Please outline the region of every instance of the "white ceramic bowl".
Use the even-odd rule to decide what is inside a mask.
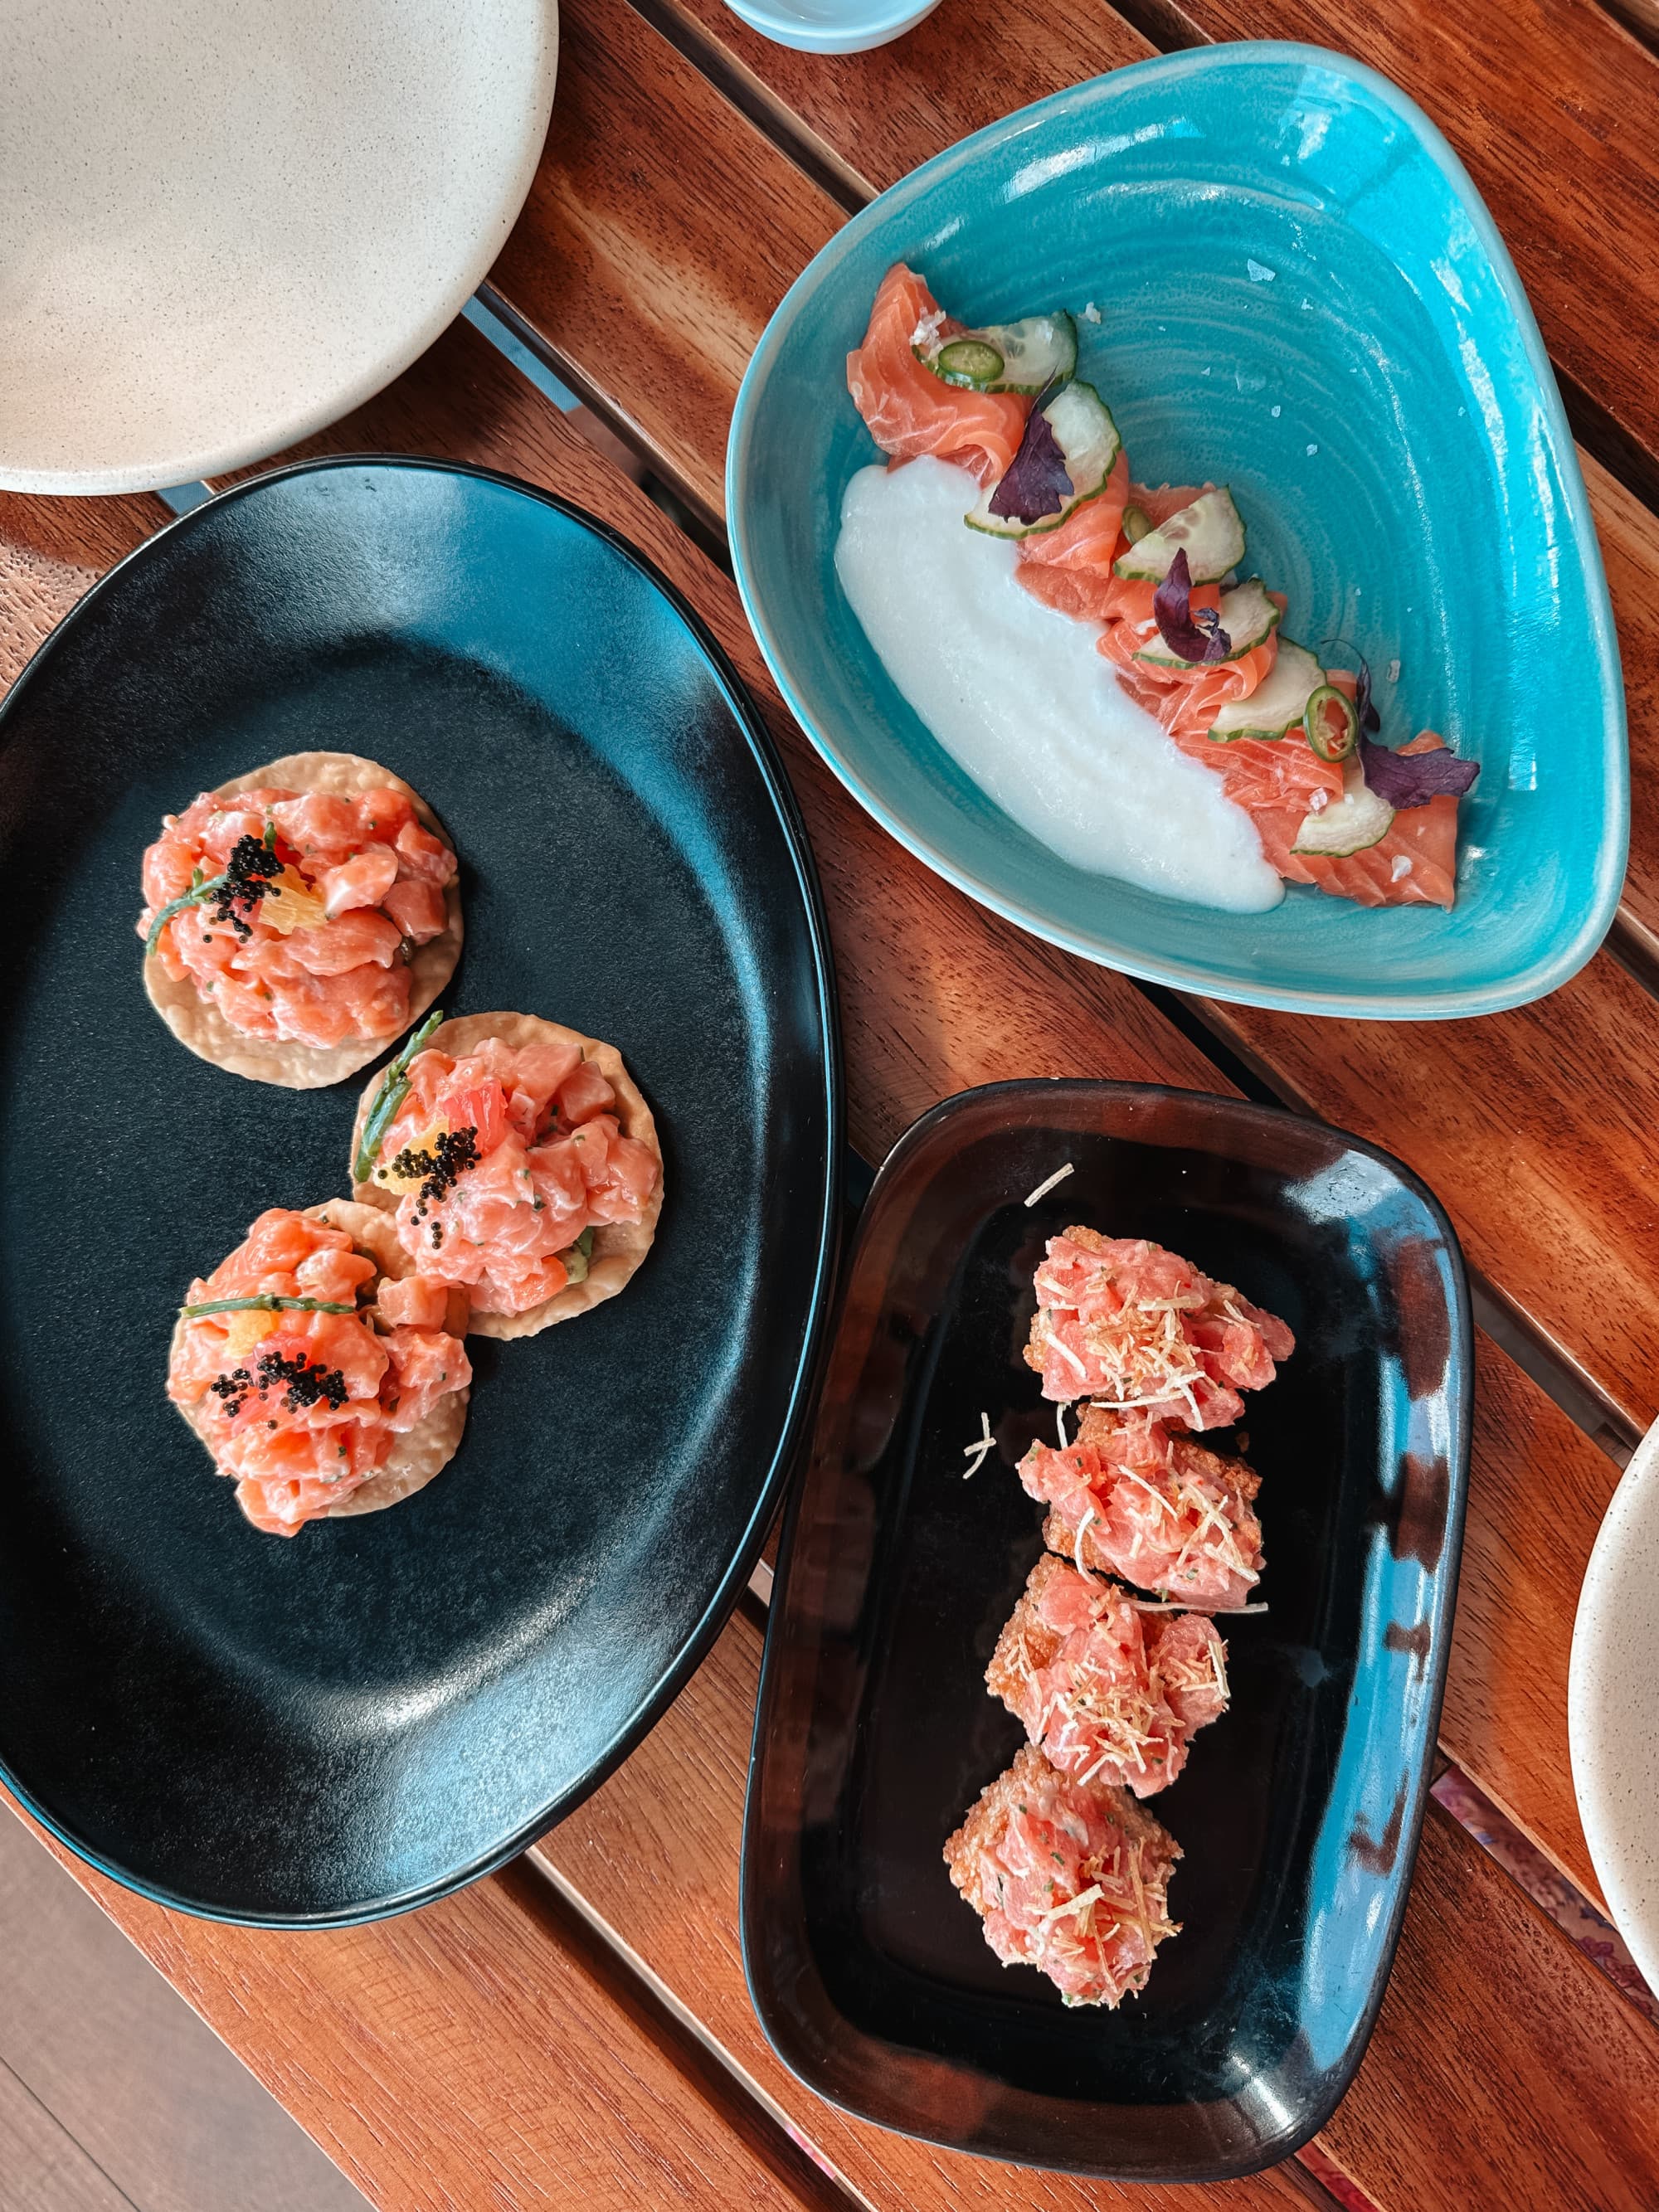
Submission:
[[[1586,1839],[1611,1914],[1644,1978],[1659,1990],[1659,1424],[1639,1444],[1600,1528],[1580,1595],[1571,1648],[1568,1701],[1572,1778]]]
[[[109,8],[104,0],[54,0],[52,6],[0,7],[0,488],[40,493],[111,493],[182,483],[266,455],[333,421],[392,380],[445,328],[489,269],[527,193],[549,123],[556,59],[557,0],[152,0],[142,8]]]
[[[936,9],[939,0],[924,0],[920,7],[911,0],[726,0],[738,18],[775,42],[800,51],[828,54],[851,53],[872,49],[894,40],[916,27]]]

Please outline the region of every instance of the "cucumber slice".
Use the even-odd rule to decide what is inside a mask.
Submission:
[[[1132,545],[1139,543],[1152,532],[1152,527],[1151,519],[1145,509],[1137,505],[1131,505],[1125,508],[1121,526],[1126,536]]]
[[[1322,683],[1309,698],[1303,723],[1308,744],[1321,759],[1333,763],[1346,761],[1358,749],[1358,721],[1355,706],[1337,688]]]
[[[1282,615],[1259,577],[1252,577],[1221,596],[1218,622],[1231,641],[1231,650],[1223,659],[1201,665],[1222,667],[1261,644],[1278,626]],[[1135,659],[1158,666],[1185,668],[1197,665],[1172,650],[1159,635],[1135,653]]]
[[[1223,487],[1207,490],[1172,516],[1161,527],[1140,538],[1115,563],[1115,574],[1127,580],[1161,582],[1167,574],[1177,550],[1185,549],[1193,583],[1218,582],[1244,559],[1246,532],[1229,490]]]
[[[1121,441],[1111,415],[1091,385],[1076,380],[1064,386],[1042,409],[1063,456],[1073,490],[1058,512],[1030,523],[992,513],[990,504],[997,486],[987,486],[975,507],[964,519],[969,527],[993,535],[1016,539],[1051,532],[1061,526],[1081,505],[1101,494],[1121,451]]]
[[[1366,786],[1359,759],[1349,757],[1343,769],[1344,795],[1318,812],[1309,812],[1301,823],[1292,849],[1298,854],[1342,858],[1374,847],[1389,832],[1395,811]]]
[[[912,346],[917,361],[947,384],[988,392],[1036,393],[1075,373],[1078,353],[1077,325],[1070,313],[1061,311],[1051,315],[1030,317],[1012,323],[958,334],[943,340],[935,333],[923,344]]]
[[[1250,696],[1223,705],[1207,734],[1218,744],[1240,738],[1273,741],[1303,721],[1312,696],[1322,684],[1322,672],[1314,654],[1281,634],[1273,666],[1266,679]]]

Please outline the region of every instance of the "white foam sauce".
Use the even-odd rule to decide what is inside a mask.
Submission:
[[[927,456],[894,470],[866,466],[848,484],[836,552],[836,571],[852,606],[893,683],[939,742],[1015,822],[1070,864],[1176,897],[1232,911],[1261,911],[1280,902],[1284,885],[1263,857],[1249,817],[1224,797],[1220,778],[1182,753],[1155,719],[1129,698],[1095,645],[1100,628],[1044,606],[1016,581],[1016,546],[963,526],[979,487],[967,472]]]

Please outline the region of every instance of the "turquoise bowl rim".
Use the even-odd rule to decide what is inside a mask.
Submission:
[[[1389,79],[1350,56],[1302,41],[1233,41],[1146,59],[1043,97],[954,143],[872,199],[822,248],[786,294],[759,339],[737,396],[727,446],[725,491],[735,581],[753,634],[790,713],[844,786],[898,843],[969,897],[1035,936],[1091,961],[1158,985],[1272,1010],[1365,1019],[1455,1019],[1504,1011],[1543,997],[1568,981],[1597,951],[1616,914],[1626,873],[1629,835],[1629,779],[1623,677],[1603,563],[1574,440],[1536,319],[1507,248],[1473,179],[1436,125]],[[1091,107],[1130,78],[1144,85],[1267,62],[1336,72],[1401,119],[1446,180],[1480,239],[1516,325],[1553,452],[1589,613],[1592,644],[1601,672],[1603,834],[1596,851],[1592,897],[1576,929],[1524,969],[1480,988],[1391,990],[1382,984],[1359,994],[1218,979],[1200,963],[1146,957],[1099,933],[1081,933],[1041,915],[949,858],[883,802],[845,763],[833,738],[812,718],[792,682],[787,656],[767,620],[752,562],[745,508],[745,477],[764,386],[775,356],[805,302],[838,275],[844,260],[869,234],[940,180],[970,168],[981,153],[1041,121]]]

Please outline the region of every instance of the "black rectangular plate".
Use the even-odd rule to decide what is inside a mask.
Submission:
[[[1416,1848],[1446,1664],[1465,1501],[1471,1364],[1467,1285],[1452,1229],[1422,1184],[1374,1147],[1280,1110],[1162,1089],[1080,1082],[1026,1082],[963,1093],[917,1122],[881,1170],[863,1218],[807,1468],[793,1498],[775,1588],[749,1794],[743,1885],[744,1955],[757,2010],[781,2056],[811,2088],[868,2118],[965,2151],[1143,2181],[1218,2179],[1254,2171],[1291,2152],[1329,2118],[1363,2052],[1390,1966]],[[1019,1725],[984,1690],[984,1667],[1041,1547],[1041,1510],[1021,1490],[1013,1464],[1056,1416],[1022,1358],[1043,1240],[1073,1221],[1167,1244],[1289,1321],[1298,1348],[1246,1412],[1250,1458],[1261,1474],[1267,1613],[1227,1621],[1232,1710],[1197,1741],[1182,1778],[1151,1803],[1185,1849],[1170,1896],[1182,1933],[1160,1951],[1147,1991],[1115,2012],[1071,2008],[1035,1970],[1000,1967],[940,1860],[944,1841],[1024,1740]],[[998,1446],[970,1482],[961,1473],[983,1408]],[[1032,1208],[1024,1196],[1068,1161],[1075,1171]]]

